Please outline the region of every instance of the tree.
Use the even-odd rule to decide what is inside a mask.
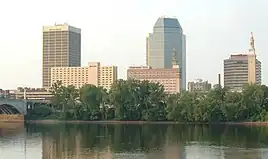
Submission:
[[[64,98],[63,95],[63,89],[64,89],[61,81],[57,81],[56,83],[53,83],[51,89],[50,87],[50,91],[52,94],[52,103],[56,109],[62,109],[63,107],[64,102],[63,104],[64,99],[62,98]]]
[[[119,80],[113,83],[109,91],[106,90],[101,87],[97,87],[93,85],[85,85],[78,90],[73,86],[63,86],[61,82],[58,81],[52,85],[51,91],[53,96],[52,103],[65,119],[86,120],[133,120],[158,121],[165,120],[185,122],[214,122],[237,121],[264,121],[268,120],[268,87],[264,85],[252,84],[247,85],[244,87],[242,92],[237,92],[218,86],[208,92],[200,93],[185,91],[183,91],[177,94],[166,94],[164,91],[164,87],[158,83],[129,79],[127,80]]]
[[[80,88],[80,100],[83,105],[85,108],[85,109],[89,114],[89,119],[92,120],[100,120],[101,118],[101,112],[100,110],[102,102],[104,92],[102,88],[94,86],[95,85],[88,85],[86,84]]]
[[[160,120],[166,120],[166,116],[165,99],[166,94],[164,92],[164,87],[158,83],[154,83],[147,81],[142,81],[139,86],[137,92],[139,99],[139,104],[140,108],[139,109],[143,110],[142,113],[142,119],[145,120],[151,120],[155,121]]]
[[[115,115],[118,120],[164,120],[166,115],[165,110],[165,95],[163,86],[158,83],[152,83],[148,81],[139,81],[130,79],[126,81],[122,80],[117,81],[113,84],[110,91],[110,104],[115,107],[116,112]]]
[[[67,114],[71,113],[66,111],[68,110],[72,112],[73,112],[77,104],[78,94],[77,89],[73,86],[69,86],[67,87],[63,86],[61,81],[58,81],[52,85],[51,90],[50,90],[53,96],[52,97],[52,103],[58,111],[59,109],[61,113],[61,116],[65,119]]]

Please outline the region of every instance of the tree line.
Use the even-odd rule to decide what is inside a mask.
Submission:
[[[164,91],[164,87],[158,83],[152,83],[148,81],[139,81],[130,79],[128,80],[119,80],[113,83],[109,91],[102,88],[87,84],[78,89],[73,86],[63,86],[61,82],[54,83],[51,89],[53,95],[51,103],[52,104],[51,111],[47,111],[50,116],[53,116],[58,119],[69,120],[117,120],[140,121],[167,121],[190,122],[226,122],[249,121],[264,121],[268,120],[268,87],[264,85],[258,85],[254,84],[246,85],[241,92],[230,91],[229,89],[218,86],[207,92],[199,93],[195,92],[183,91],[177,94],[166,94]]]

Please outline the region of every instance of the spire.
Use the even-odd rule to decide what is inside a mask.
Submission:
[[[253,32],[251,32],[250,43],[250,47],[249,52],[255,54],[255,50],[254,41]]]
[[[175,48],[173,48],[172,57],[172,65],[175,66],[173,65],[178,65],[178,63],[176,59],[176,53],[177,53]]]

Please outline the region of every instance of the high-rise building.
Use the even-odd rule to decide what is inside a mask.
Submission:
[[[81,66],[81,29],[73,27],[67,24],[56,24],[58,25],[50,26],[44,26],[43,29],[43,57],[42,80],[42,86],[46,88],[51,86],[51,68],[54,67],[77,67]]]
[[[180,69],[176,59],[176,53],[174,50],[173,53],[172,63],[173,67],[171,68],[153,68],[149,66],[131,67],[127,70],[127,77],[131,79],[140,80],[142,81],[145,80],[156,83],[159,83],[164,86],[165,92],[173,94],[176,93],[180,92],[180,79],[181,81],[180,73]]]
[[[261,63],[256,57],[255,51],[253,34],[251,34],[250,42],[250,46],[249,53],[243,54],[236,54],[231,55],[229,59],[225,59],[224,62],[224,87],[227,87],[233,90],[239,91],[242,90],[242,89],[244,85],[249,83],[250,84],[256,83],[257,84],[261,84]]]
[[[172,68],[172,51],[175,49],[177,53],[176,56],[178,60],[181,71],[181,85],[180,83],[181,88],[185,90],[186,88],[186,37],[183,33],[182,27],[176,18],[172,18],[160,17],[156,22],[153,29],[153,33],[150,33],[148,37],[146,39],[146,62],[147,66],[151,66],[153,68]]]
[[[96,86],[100,86],[108,90],[109,90],[111,86],[117,79],[117,66],[100,66],[100,62],[89,62],[87,67],[53,67],[51,71],[51,80],[52,84],[58,81],[61,81],[64,86],[72,85],[78,88],[82,87],[85,84],[91,84]]]
[[[211,88],[211,83],[207,82],[209,81],[204,81],[201,79],[197,79],[197,80],[189,82],[188,83],[188,91],[193,92],[206,92],[210,90]]]

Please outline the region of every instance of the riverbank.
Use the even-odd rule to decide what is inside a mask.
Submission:
[[[59,124],[63,123],[76,124],[189,124],[194,125],[194,124],[213,125],[235,125],[254,126],[268,126],[268,122],[184,122],[166,121],[111,121],[113,120],[107,121],[84,121],[76,120],[72,121],[72,120],[67,121],[61,120],[27,120],[24,122],[32,124]]]
[[[24,122],[24,115],[16,114],[0,114],[0,121],[3,122]]]

